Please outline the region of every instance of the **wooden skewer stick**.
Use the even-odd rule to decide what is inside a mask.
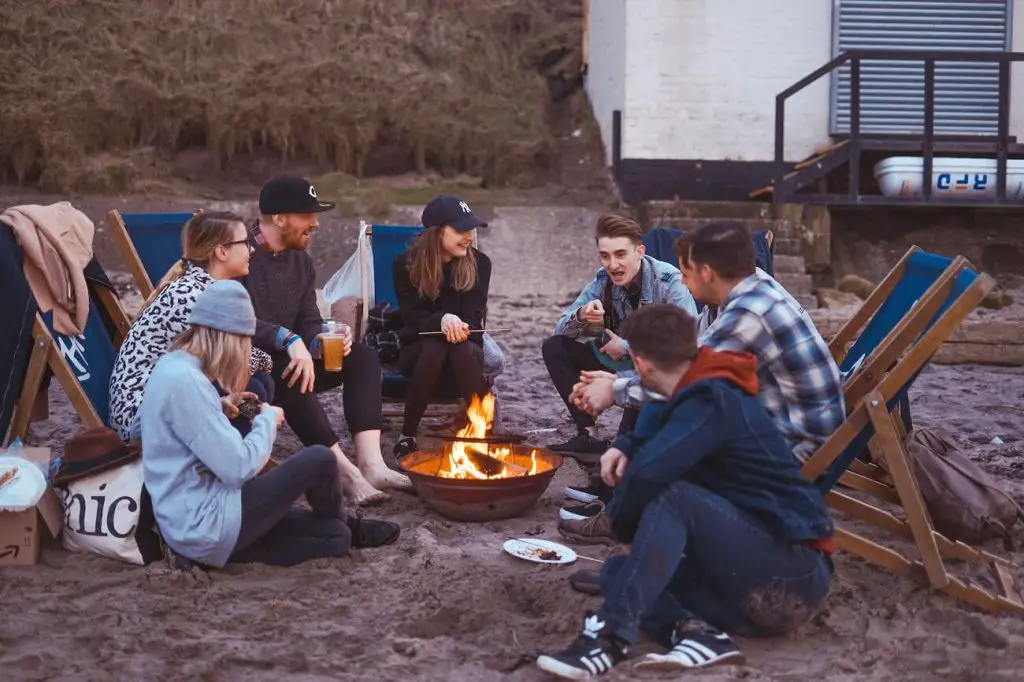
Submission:
[[[488,333],[511,331],[511,328],[498,328],[496,329],[474,329],[468,330],[468,333],[479,333],[483,332]],[[444,334],[444,331],[428,331],[424,332],[419,332],[420,335],[427,335]]]
[[[9,483],[14,480],[18,472],[18,467],[16,466],[0,475],[0,488],[2,488]]]

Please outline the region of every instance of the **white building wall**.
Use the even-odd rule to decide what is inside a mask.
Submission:
[[[623,157],[758,161],[771,160],[774,154],[774,111],[776,94],[831,59],[833,2],[823,0],[629,0],[626,25],[626,78]],[[787,102],[786,160],[800,159],[829,144],[829,79],[824,77]],[[591,0],[591,7],[603,0]]]
[[[626,0],[590,0],[587,20],[588,24],[587,47],[589,61],[586,88],[605,148],[607,164],[612,164],[612,123],[613,111],[625,109],[626,57]]]
[[[1009,133],[1018,137],[1018,142],[1024,141],[1024,62],[1011,63],[1011,87]],[[1024,0],[1014,0],[1012,5],[1011,28],[1011,51],[1024,52]]]

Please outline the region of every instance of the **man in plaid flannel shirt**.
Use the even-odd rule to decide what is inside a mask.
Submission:
[[[757,356],[761,401],[801,459],[806,458],[830,436],[845,418],[842,378],[827,346],[804,311],[774,279],[756,274],[753,250],[747,231],[736,223],[718,222],[709,224],[681,238],[676,245],[684,280],[697,302],[718,306],[718,316],[701,334],[699,342],[718,350],[747,351]],[[662,397],[645,390],[637,377],[623,374],[616,378],[604,374],[589,376],[574,389],[573,397],[588,411],[599,412],[614,404],[634,407]]]

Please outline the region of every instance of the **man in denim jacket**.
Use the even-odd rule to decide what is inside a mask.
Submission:
[[[552,450],[575,457],[583,462],[596,462],[609,446],[609,441],[598,439],[594,418],[571,403],[569,397],[582,372],[599,370],[616,371],[631,369],[628,345],[618,334],[619,326],[638,308],[655,303],[670,303],[695,316],[696,306],[676,267],[645,255],[642,230],[635,221],[608,213],[597,220],[595,237],[602,267],[560,318],[553,334],[543,345],[543,357],[553,383],[568,409],[578,434],[569,441],[551,446]],[[627,410],[620,425],[620,432],[630,430],[637,410]]]
[[[560,522],[558,531],[574,541],[592,542],[601,537],[632,544],[628,553],[607,558],[599,572],[579,571],[569,579],[575,590],[604,597],[600,608],[585,615],[579,636],[568,648],[538,657],[541,669],[565,679],[587,679],[605,674],[624,661],[642,629],[668,651],[649,654],[636,666],[679,671],[723,663],[743,663],[744,657],[730,636],[775,637],[792,631],[813,617],[825,603],[832,579],[833,523],[820,490],[804,476],[781,431],[758,399],[757,358],[750,352],[698,347],[694,320],[673,306],[657,304],[637,312],[625,325],[636,369],[644,385],[667,398],[644,407],[633,432],[620,436],[601,460],[602,475],[615,492],[606,510],[588,520]]]

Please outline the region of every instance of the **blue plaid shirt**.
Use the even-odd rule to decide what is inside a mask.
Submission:
[[[747,351],[758,357],[758,376],[761,387],[759,398],[799,457],[805,458],[826,441],[845,419],[843,385],[838,368],[826,344],[802,308],[794,306],[788,293],[773,279],[760,277],[755,274],[748,277],[736,286],[722,304],[717,318],[699,337],[699,345],[706,344],[717,350]],[[665,398],[642,388],[638,376],[623,376],[614,383],[616,404],[635,407],[649,401]]]

